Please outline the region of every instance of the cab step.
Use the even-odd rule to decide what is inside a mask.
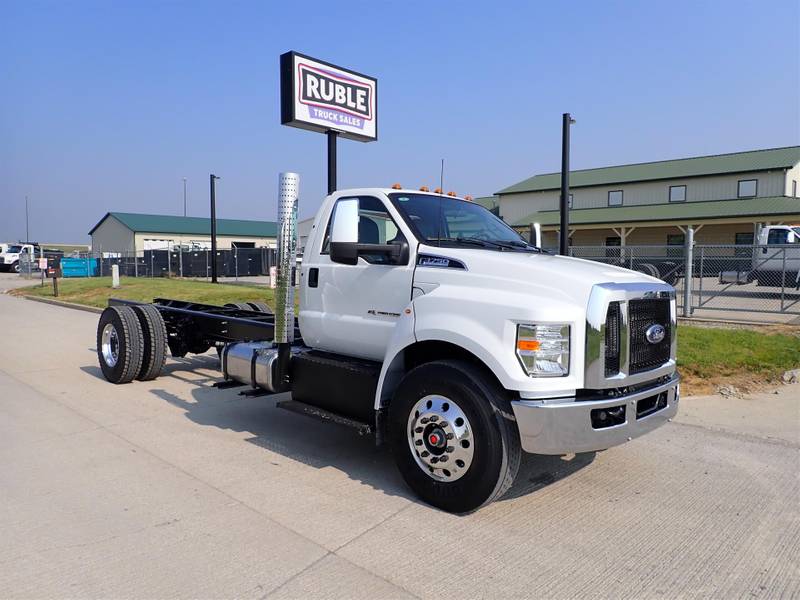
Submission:
[[[334,423],[356,429],[359,435],[366,435],[373,432],[373,426],[369,424],[302,402],[294,400],[278,401],[275,406],[282,409],[299,414],[314,418],[323,422]]]

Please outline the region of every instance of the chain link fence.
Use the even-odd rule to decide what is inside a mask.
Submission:
[[[676,288],[679,314],[683,316],[782,321],[789,320],[764,318],[770,315],[786,317],[800,315],[800,245],[753,246],[749,245],[695,245],[689,253],[686,246],[574,246],[569,249],[571,256],[635,270],[665,281]],[[147,250],[134,253],[72,253],[64,256],[46,255],[48,266],[60,268],[63,277],[95,277],[110,276],[112,265],[118,265],[121,277],[168,277],[211,278],[211,250],[175,250]],[[277,259],[276,250],[268,248],[218,250],[216,254],[218,276],[236,279],[257,276],[268,276]],[[41,278],[40,259],[20,260],[20,275],[30,278]],[[692,273],[687,295],[685,274]]]
[[[753,246],[749,245],[695,245],[689,252],[686,246],[575,246],[570,248],[570,255],[638,271],[662,279],[676,288],[678,308],[680,316],[713,317],[719,318],[723,312],[731,318],[740,319],[763,320],[765,315],[800,315],[800,245]],[[688,293],[686,275],[691,272]]]
[[[181,250],[176,248],[171,250],[148,250],[124,253],[88,252],[76,252],[65,255],[46,255],[49,268],[59,268],[62,277],[66,278],[111,276],[112,265],[118,265],[120,276],[135,277],[172,277],[211,278],[213,254],[211,250]],[[270,275],[270,267],[276,266],[276,250],[271,248],[236,248],[228,250],[217,250],[216,255],[218,277],[239,278]],[[20,276],[28,278],[42,277],[40,258],[34,259],[20,259]]]

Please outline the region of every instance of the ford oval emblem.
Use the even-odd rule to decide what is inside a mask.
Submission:
[[[657,344],[663,341],[666,335],[665,327],[659,324],[653,324],[647,329],[645,333],[647,341],[651,344]]]

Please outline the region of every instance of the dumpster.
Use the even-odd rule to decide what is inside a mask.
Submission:
[[[69,258],[63,257],[61,261],[62,276],[65,278],[86,277],[93,277],[99,275],[99,266],[98,259],[94,258]]]

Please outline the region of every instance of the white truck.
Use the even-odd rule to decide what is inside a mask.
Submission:
[[[33,261],[40,253],[40,248],[36,245],[23,243],[11,244],[7,245],[3,244],[0,253],[0,270],[11,271],[19,274],[21,268],[21,263],[26,263],[26,261]]]
[[[662,425],[677,413],[680,381],[676,371],[676,310],[674,289],[658,279],[621,268],[546,253],[528,243],[487,209],[463,199],[403,189],[348,189],[331,194],[323,201],[306,244],[300,279],[299,318],[295,320],[292,269],[294,263],[297,175],[282,173],[279,215],[279,265],[274,316],[261,306],[216,307],[160,298],[147,305],[112,300],[100,319],[97,334],[97,355],[106,378],[115,383],[157,377],[168,348],[177,357],[218,346],[225,385],[246,385],[248,394],[291,392],[291,399],[278,401],[278,406],[373,433],[378,443],[388,443],[404,480],[422,500],[447,511],[467,513],[503,495],[515,479],[522,452],[554,455],[598,451],[627,442]]]
[[[757,281],[758,285],[769,286],[783,286],[796,287],[799,282],[798,272],[800,272],[800,226],[794,225],[772,225],[763,227],[758,231],[757,246],[754,250],[750,279]]]

